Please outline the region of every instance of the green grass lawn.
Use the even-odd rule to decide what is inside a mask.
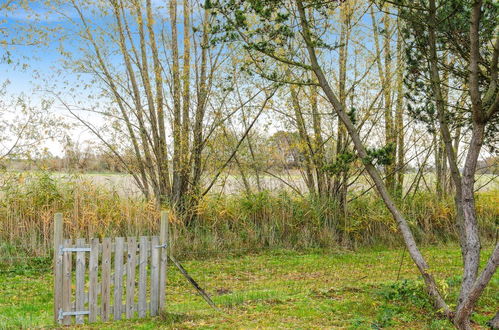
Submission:
[[[169,267],[169,279],[167,293],[167,312],[155,318],[85,325],[85,328],[136,328],[140,329],[169,328],[360,328],[368,329],[387,328],[439,329],[451,328],[451,324],[432,311],[414,266],[406,252],[397,282],[402,250],[365,250],[360,252],[338,251],[311,251],[303,254],[286,251],[272,251],[261,254],[216,259],[185,261],[184,266],[190,273],[212,296],[221,311],[214,311],[202,300],[174,268]],[[29,328],[54,326],[52,322],[52,276],[50,271],[41,267],[17,267],[8,269],[4,267],[0,274],[0,328]],[[461,260],[458,248],[445,246],[423,249],[449,303],[453,303],[457,294],[460,275]],[[499,304],[499,276],[496,275],[486,290],[473,317],[479,328],[494,315]],[[490,252],[489,248],[482,253],[484,261]]]

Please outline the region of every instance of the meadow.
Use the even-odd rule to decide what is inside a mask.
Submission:
[[[176,328],[180,329],[289,328],[410,329],[452,329],[452,324],[437,313],[432,311],[418,274],[405,252],[400,249],[363,249],[354,252],[342,249],[323,250],[308,250],[300,253],[287,250],[274,250],[256,254],[185,261],[184,265],[212,297],[220,310],[214,311],[197,295],[194,290],[174,268],[168,268],[167,305],[166,311],[158,317],[148,319],[89,324],[81,328],[98,329],[132,328],[137,329]],[[0,328],[53,328],[52,313],[52,277],[49,263],[21,267],[15,265],[0,272]],[[459,249],[454,245],[423,248],[448,302],[456,299],[460,274],[461,261]],[[498,305],[499,277],[495,276],[486,290],[473,317],[475,329],[486,329],[485,324],[494,314]],[[484,249],[483,260],[490,254],[491,248],[488,244]]]
[[[391,216],[373,192],[350,201],[347,216],[341,216],[335,203],[303,197],[284,190],[248,194],[210,194],[199,203],[196,221],[187,226],[170,213],[171,252],[180,259],[189,272],[213,298],[220,311],[211,309],[172,265],[168,270],[167,309],[160,317],[87,325],[83,328],[235,328],[326,328],[379,329],[383,328],[436,329],[452,328],[452,324],[432,309],[417,271],[402,244]],[[133,196],[125,196],[115,186],[98,183],[87,175],[56,175],[46,172],[15,173],[3,181],[0,210],[0,328],[54,328],[52,309],[53,300],[51,263],[53,214],[60,211],[64,214],[66,237],[106,237],[157,234],[159,209],[155,204]],[[420,191],[397,202],[406,214],[448,302],[455,302],[461,277],[462,261],[456,241],[455,214],[452,198],[442,198],[427,191]],[[499,207],[497,190],[487,189],[477,193],[477,208],[484,248],[483,261],[488,256],[497,237]],[[499,279],[496,275],[486,290],[473,317],[476,328],[482,328],[493,315],[498,304]]]
[[[91,182],[96,185],[115,191],[121,196],[126,197],[137,197],[141,194],[134,181],[131,175],[120,173],[82,173],[75,176],[68,173],[60,172],[52,172],[52,176],[64,180],[72,180],[76,179],[85,182]],[[291,170],[278,172],[275,176],[264,174],[259,176],[260,185],[263,190],[272,191],[284,191],[293,192],[293,190],[303,192],[307,192],[307,188],[302,174],[299,170],[293,169]],[[236,194],[244,192],[244,185],[240,175],[232,174],[226,174],[218,183],[213,186],[213,193]],[[476,186],[478,191],[492,191],[499,190],[499,178],[493,174],[478,174],[476,178]],[[371,186],[368,179],[364,176],[358,178],[356,183],[350,186],[350,190],[361,192]],[[423,190],[435,189],[435,176],[433,172],[424,173],[424,181],[426,185]],[[404,185],[405,190],[409,189],[416,177],[416,172],[405,173],[406,178]],[[250,183],[252,188],[256,189],[256,181],[254,176],[249,175],[247,179]]]

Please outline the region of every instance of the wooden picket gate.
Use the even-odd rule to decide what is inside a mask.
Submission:
[[[101,243],[98,238],[91,239],[88,243],[83,239],[72,240],[63,238],[63,221],[61,213],[55,214],[54,233],[54,318],[57,323],[68,325],[73,323],[73,316],[76,324],[82,324],[88,316],[88,322],[119,320],[123,317],[128,318],[152,316],[158,315],[165,306],[167,268],[168,216],[166,212],[161,212],[161,220],[160,235],[156,236],[129,237],[103,238]]]

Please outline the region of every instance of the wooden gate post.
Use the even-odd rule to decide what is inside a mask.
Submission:
[[[54,233],[53,237],[54,247],[54,258],[53,262],[54,272],[54,321],[59,323],[59,312],[62,307],[62,283],[63,271],[62,267],[63,257],[62,253],[60,253],[60,248],[63,242],[63,220],[62,213],[56,213],[54,216]]]
[[[159,288],[159,309],[161,312],[165,307],[166,293],[167,269],[168,253],[169,246],[168,237],[168,211],[161,211],[160,239],[160,244],[161,248],[160,257],[160,265]]]

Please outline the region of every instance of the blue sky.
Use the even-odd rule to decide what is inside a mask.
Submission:
[[[34,25],[38,28],[46,28],[51,29],[60,28],[60,32],[51,35],[50,40],[44,39],[44,44],[35,46],[14,46],[9,48],[13,63],[9,64],[4,61],[0,63],[0,81],[7,79],[11,82],[9,92],[14,95],[21,93],[28,95],[36,101],[43,97],[43,93],[39,92],[39,87],[46,88],[46,84],[53,84],[55,89],[63,90],[68,86],[61,82],[65,81],[71,86],[76,86],[79,81],[67,70],[61,70],[63,58],[60,54],[59,48],[62,46],[67,50],[77,53],[80,46],[78,37],[72,36],[71,33],[75,33],[76,29],[69,21],[73,19],[79,21],[76,11],[68,5],[50,9],[45,7],[36,1],[30,1],[30,11],[20,9],[16,10],[0,12],[0,27],[14,36],[22,36],[27,27]],[[85,10],[85,16],[99,25],[104,26],[110,22],[110,18],[101,16],[93,16],[90,10]],[[362,24],[368,27],[372,25],[368,14],[362,18]],[[167,1],[153,0],[153,5],[165,5]],[[69,116],[68,112],[61,109],[54,109],[62,115]],[[182,25],[179,23],[179,35],[182,35]],[[370,47],[371,40],[367,39],[365,46]],[[51,151],[56,151],[60,146],[54,145]],[[86,134],[82,134],[87,138],[91,137]],[[164,14],[166,18],[166,11],[163,7]],[[31,41],[38,41],[38,37]],[[337,39],[337,35],[332,37]]]
[[[76,11],[68,5],[51,8],[45,7],[37,1],[30,1],[28,10],[16,9],[18,1],[14,1],[14,6],[9,10],[0,11],[0,27],[7,32],[6,40],[23,39],[23,43],[36,43],[36,46],[30,45],[26,46],[20,45],[9,46],[5,49],[0,49],[0,58],[8,52],[12,61],[10,63],[4,60],[0,62],[0,81],[10,81],[7,91],[12,97],[23,94],[29,97],[32,104],[41,103],[42,98],[51,97],[42,90],[47,89],[56,92],[64,92],[84,81],[84,77],[79,78],[69,70],[62,70],[64,58],[61,54],[61,47],[78,55],[80,45],[78,36],[71,35],[79,29],[71,24],[71,20],[79,21]],[[80,140],[93,140],[93,136],[83,128],[76,128],[71,133],[73,139]],[[73,118],[66,109],[56,105],[51,110],[58,116],[64,117],[66,121],[75,122]],[[37,34],[31,34],[27,41],[26,32],[32,27],[41,30],[49,30],[60,29],[55,33],[51,33],[47,36],[41,37]],[[61,155],[62,151],[61,145],[55,140],[46,145],[52,153]],[[99,24],[106,24],[107,17],[94,17],[88,10],[84,12],[87,19],[95,20]],[[99,116],[94,116],[93,121],[101,120]]]
[[[32,35],[31,41],[26,39],[26,29],[33,25],[49,27],[53,26],[58,23],[54,21],[54,16],[47,15],[47,12],[33,4],[33,10],[29,11],[11,9],[16,7],[17,2],[14,2],[12,8],[0,10],[0,27],[3,31],[0,39],[9,42],[13,40],[17,45],[0,48],[0,58],[4,58],[0,63],[0,83],[7,81],[11,82],[6,89],[8,99],[24,95],[30,98],[29,103],[37,108],[41,102],[41,95],[33,92],[35,88],[39,83],[40,76],[48,76],[51,70],[51,66],[55,65],[58,61],[59,53],[50,45],[25,46],[19,45],[25,42],[33,43],[38,43],[40,40],[39,36]],[[53,153],[59,154],[61,147],[56,141],[45,141],[41,147],[46,147]],[[7,53],[10,61],[6,60]]]

